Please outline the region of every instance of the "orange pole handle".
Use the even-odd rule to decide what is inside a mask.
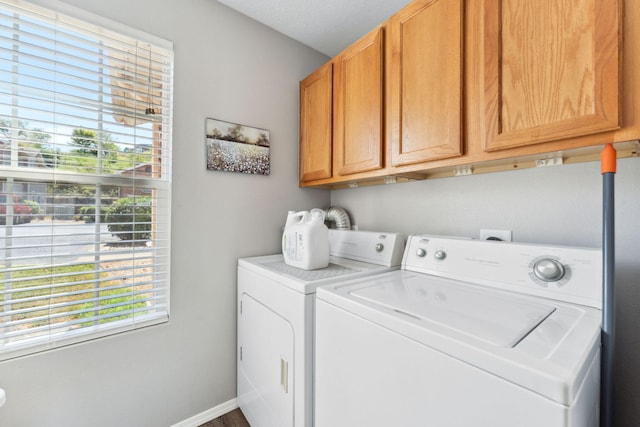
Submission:
[[[616,151],[611,143],[607,143],[601,153],[601,174],[610,173],[616,173],[616,159],[617,155]]]

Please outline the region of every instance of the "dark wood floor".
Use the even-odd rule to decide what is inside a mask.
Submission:
[[[224,415],[206,423],[199,427],[251,427],[239,408]]]

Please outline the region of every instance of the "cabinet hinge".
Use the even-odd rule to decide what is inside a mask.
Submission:
[[[562,165],[563,163],[563,158],[561,157],[556,157],[558,158],[540,159],[535,161],[536,167],[542,167],[555,166]]]
[[[473,171],[471,167],[469,166],[464,166],[458,168],[453,171],[455,177],[456,176],[464,176],[473,174]]]

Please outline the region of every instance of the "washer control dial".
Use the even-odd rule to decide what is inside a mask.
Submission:
[[[441,250],[437,250],[434,255],[434,256],[436,259],[441,261],[445,259],[447,255],[445,251]]]
[[[423,248],[418,248],[416,251],[416,255],[419,257],[425,257],[427,253],[427,251]]]
[[[563,264],[558,261],[554,259],[548,258],[544,258],[537,261],[533,266],[533,271],[536,277],[541,280],[547,282],[555,282],[561,280],[565,275],[565,268]]]
[[[380,253],[381,252],[384,250],[384,245],[381,243],[377,243],[375,247],[376,252]]]

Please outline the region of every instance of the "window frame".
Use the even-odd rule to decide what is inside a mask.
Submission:
[[[162,72],[160,118],[152,125],[153,141],[151,158],[154,165],[151,176],[136,176],[135,170],[130,177],[122,174],[104,173],[99,159],[96,171],[80,173],[67,170],[34,167],[30,158],[25,165],[19,158],[17,144],[12,141],[9,150],[9,166],[0,162],[0,174],[6,187],[12,190],[6,194],[17,195],[13,190],[14,183],[72,184],[96,188],[96,217],[99,218],[102,186],[132,187],[152,194],[152,234],[151,243],[156,244],[161,240],[161,244],[155,246],[152,265],[158,272],[154,278],[152,291],[158,291],[161,310],[153,316],[102,324],[97,322],[92,326],[83,326],[77,329],[72,328],[33,339],[24,339],[13,342],[4,339],[2,322],[0,322],[0,361],[132,330],[167,322],[170,314],[171,192],[171,167],[173,104],[173,46],[171,42],[58,1],[42,1],[0,0],[0,8],[11,7],[21,8],[42,16],[44,20],[58,23],[62,26],[71,25],[79,31],[84,29],[95,37],[102,32],[136,42],[135,62],[135,82],[145,78],[142,61],[149,61],[149,68],[147,74],[151,86],[151,67],[152,49],[160,49],[167,59]],[[103,242],[99,219],[95,234],[99,242]],[[7,203],[7,218],[13,218],[13,203]],[[8,293],[10,302],[11,294],[18,292],[0,286],[0,294]],[[95,265],[100,265],[101,252],[97,250],[90,254],[96,257]],[[0,273],[11,269],[11,264],[0,263]],[[19,225],[10,223],[3,226],[8,230]],[[134,121],[140,106],[135,104]],[[130,256],[135,262],[136,253],[133,249]],[[10,282],[15,279],[2,273]],[[3,241],[7,250],[6,242],[11,240],[5,237]],[[136,269],[132,267],[132,276],[136,275]],[[154,232],[163,237],[156,239]],[[0,309],[0,320],[4,313]],[[147,45],[149,52],[145,57]],[[135,85],[133,91],[139,90]]]

